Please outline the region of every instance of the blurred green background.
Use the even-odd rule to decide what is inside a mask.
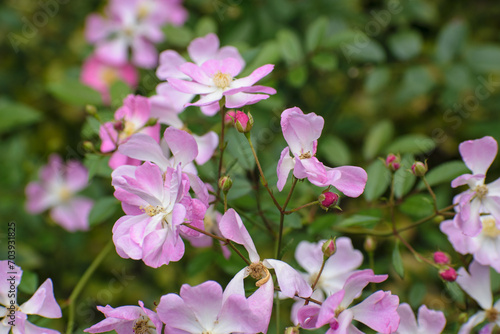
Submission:
[[[262,83],[276,87],[278,94],[250,108],[256,120],[253,136],[258,145],[266,174],[272,183],[276,182],[275,168],[280,152],[285,146],[279,126],[279,115],[286,108],[298,106],[305,112],[314,112],[325,117],[325,125],[317,156],[329,166],[351,164],[369,168],[375,177],[362,198],[343,202],[343,209],[364,209],[363,214],[372,218],[361,222],[370,228],[383,213],[373,208],[378,198],[386,194],[384,172],[376,158],[391,152],[403,154],[407,169],[415,157],[428,160],[430,168],[459,158],[458,145],[461,141],[490,135],[500,140],[500,3],[493,1],[406,0],[402,1],[336,0],[189,0],[184,3],[190,17],[183,27],[165,26],[166,41],[157,46],[159,51],[174,49],[185,54],[186,47],[193,38],[215,31],[223,45],[237,46],[247,63],[244,75],[263,64],[276,63],[275,71]],[[94,104],[103,115],[110,115],[119,105],[103,107],[98,94],[78,83],[82,63],[92,50],[83,37],[85,17],[107,5],[104,1],[70,1],[59,3],[56,14],[43,17],[45,0],[9,0],[0,4],[0,213],[4,227],[0,230],[1,258],[5,258],[6,222],[17,222],[17,263],[26,270],[20,302],[27,298],[48,276],[54,280],[56,297],[62,306],[79,278],[110,237],[112,226],[121,213],[118,203],[113,200],[106,162],[95,156],[86,157],[86,164],[95,176],[85,193],[95,199],[107,198],[95,215],[91,232],[68,233],[50,221],[48,215],[31,216],[24,211],[24,186],[36,178],[39,167],[45,164],[50,153],[57,152],[67,159],[84,159],[83,139],[97,143],[95,123],[86,119],[85,105]],[[207,279],[218,279],[225,284],[242,264],[236,258],[227,264],[215,250],[199,250],[190,248],[183,261],[155,270],[144,266],[142,262],[122,259],[112,252],[87,286],[77,306],[77,322],[83,329],[101,319],[93,307],[109,303],[113,306],[135,304],[139,298],[152,308],[162,294],[178,291],[181,283],[197,284]],[[405,250],[402,255],[408,271],[404,283],[393,274],[388,286],[415,307],[426,298],[434,308],[447,308],[452,305],[453,287],[445,294],[435,272],[417,262]],[[236,181],[231,200],[234,206],[246,209],[256,221],[255,196],[250,194],[254,164],[239,146],[237,133],[228,131],[233,146],[228,148],[227,164],[238,161],[233,171]],[[325,215],[313,210],[287,217],[288,239],[293,245],[302,239],[318,240],[335,234],[330,225],[342,218],[333,214]],[[406,235],[417,248],[429,253],[437,249],[452,250],[435,223]],[[181,115],[191,129],[200,134],[218,127],[218,116],[207,120],[192,106]],[[413,198],[403,207],[400,219],[405,222],[424,216],[428,207],[420,207],[421,198]],[[153,70],[141,70],[141,80],[136,92],[148,96],[153,94],[157,81]],[[301,184],[294,203],[306,203],[319,194],[320,190]],[[448,205],[453,195],[448,183],[441,179],[436,191],[442,206]],[[393,245],[392,240],[379,239],[378,260],[391,255]],[[199,172],[213,182],[216,160]],[[500,176],[498,158],[489,172],[487,182]],[[392,271],[389,261],[376,261],[380,273]],[[409,179],[400,191],[401,197],[409,192],[416,181]],[[112,93],[118,101],[129,91],[119,87]],[[264,208],[272,221],[279,219],[266,202]],[[46,323],[63,331],[63,319]],[[361,250],[364,238],[353,235],[355,245]],[[463,171],[463,166],[452,166],[451,172]],[[270,241],[262,232],[261,242]],[[285,258],[293,262],[290,250]],[[450,307],[450,319],[456,316]],[[311,225],[317,214],[318,222]],[[36,323],[43,326],[46,319]]]

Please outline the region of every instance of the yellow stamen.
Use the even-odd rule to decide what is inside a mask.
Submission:
[[[475,190],[475,195],[480,199],[484,198],[487,194],[488,193],[488,189],[486,185],[479,185],[475,187],[474,192]]]
[[[108,67],[103,68],[100,73],[101,79],[108,87],[118,79],[118,74],[116,70],[112,68]]]
[[[299,156],[299,159],[308,159],[312,157],[312,154],[308,151],[309,152],[304,153]]]
[[[147,316],[141,315],[134,323],[133,328],[133,332],[136,334],[155,334],[157,333],[156,328],[149,318]]]
[[[495,219],[492,217],[486,217],[488,218],[483,218],[482,223],[483,228],[482,231],[483,234],[489,237],[495,238],[499,236],[500,236],[500,230],[497,228]]]
[[[233,79],[231,75],[227,73],[221,73],[219,70],[213,77],[213,81],[216,87],[223,89],[225,89],[230,86],[231,83]]]
[[[268,269],[264,266],[262,262],[257,262],[259,263],[253,263],[248,266],[247,269],[251,277],[258,280],[256,283],[256,286],[259,287],[268,282],[271,277],[271,275]]]

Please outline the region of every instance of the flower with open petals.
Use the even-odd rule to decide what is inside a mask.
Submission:
[[[446,324],[446,320],[444,314],[440,311],[430,310],[424,305],[421,306],[418,311],[418,323],[411,308],[406,302],[399,305],[397,311],[401,319],[398,329],[395,333],[398,334],[441,334]]]
[[[458,177],[452,181],[451,185],[454,189],[459,186],[467,184],[470,189],[460,194],[454,198],[454,203],[458,205],[458,212],[454,218],[457,226],[468,236],[477,236],[481,230],[481,223],[480,216],[482,213],[491,214],[495,219],[497,223],[497,228],[500,228],[500,179],[486,185],[485,180],[487,171],[495,158],[498,150],[498,145],[494,138],[488,136],[475,140],[471,140],[463,142],[459,146],[460,153],[466,165],[472,172],[472,174],[465,174]]]
[[[223,292],[221,287],[217,282],[211,281],[207,281],[197,286],[191,286],[184,284],[181,288],[179,295],[171,293],[161,297],[157,310],[160,319],[177,333],[206,334],[204,333],[219,334],[244,333],[255,333],[259,332],[260,314],[253,309],[258,306],[251,297],[247,298],[243,295],[235,293],[227,289]]]
[[[293,170],[293,175],[298,179],[302,179],[306,178],[313,184],[320,187],[333,186],[346,195],[350,197],[356,197],[362,194],[367,180],[367,174],[362,168],[353,166],[345,166],[333,168],[327,167],[316,158],[317,146],[317,141],[321,134],[324,124],[324,119],[314,113],[304,114],[301,109],[295,107],[284,110],[281,116],[281,125],[284,137],[289,146],[282,151],[277,168],[278,179],[277,186],[280,191],[283,189],[288,177],[290,170]]]
[[[41,333],[48,334],[60,334],[55,330],[38,327],[27,320],[28,315],[32,314],[47,318],[60,318],[62,314],[61,310],[55,299],[53,291],[53,285],[51,279],[47,279],[35,292],[31,298],[18,307],[16,298],[17,294],[17,288],[21,280],[22,272],[21,268],[15,265],[10,261],[5,260],[0,262],[0,333],[7,334],[11,329],[13,334],[37,334]]]
[[[27,211],[33,214],[38,214],[50,208],[50,217],[57,223],[68,231],[85,230],[89,229],[89,224],[88,217],[94,202],[90,199],[82,196],[78,196],[77,193],[88,185],[88,170],[79,162],[74,160],[63,163],[61,157],[53,153],[49,158],[48,164],[41,169],[39,174],[40,180],[28,184],[26,188],[26,194],[27,200],[26,207]]]

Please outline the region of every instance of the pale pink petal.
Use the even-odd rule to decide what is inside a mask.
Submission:
[[[154,45],[149,41],[141,37],[133,40],[131,48],[132,48],[132,63],[140,67],[147,68],[152,68],[156,66],[158,62],[158,52]]]
[[[237,94],[231,95],[227,95],[226,97],[226,101],[225,106],[228,108],[240,108],[246,105],[249,105],[254,104],[262,100],[269,98],[269,95],[261,94],[235,93]],[[222,94],[226,96],[226,93]]]
[[[154,139],[147,135],[142,133],[138,133],[133,135],[128,139],[126,143],[119,145],[119,152],[131,158],[139,160],[152,162],[159,166],[162,171],[166,171],[170,164],[168,160],[164,155],[162,150],[160,146]]]
[[[109,34],[112,27],[109,23],[110,22],[106,20],[101,16],[97,14],[93,13],[88,15],[86,19],[85,26],[85,36],[86,40],[90,43],[94,43],[105,38]]]
[[[219,142],[219,137],[215,132],[211,131],[202,136],[193,135],[194,138],[198,146],[198,154],[195,160],[198,165],[202,165],[209,161],[213,155],[215,150],[217,149]]]
[[[78,192],[88,186],[88,172],[87,168],[82,165],[79,161],[71,160],[67,162],[64,175],[63,176],[64,182],[68,189],[74,192]]]
[[[60,318],[62,314],[61,310],[55,299],[53,291],[53,285],[51,279],[49,278],[39,287],[30,299],[20,306],[21,311],[26,314],[36,314],[48,318]]]
[[[224,95],[228,96],[233,95],[237,93],[243,92],[246,93],[260,93],[271,94],[276,94],[276,90],[274,88],[270,87],[257,85],[257,86],[244,87],[234,88],[228,89],[224,91]]]
[[[181,92],[174,88],[167,82],[164,82],[157,85],[156,89],[157,95],[150,97],[150,100],[155,102],[157,109],[161,109],[155,114],[153,114],[153,109],[152,112],[151,117],[158,117],[160,122],[162,123],[169,124],[161,121],[162,116],[162,112],[168,112],[165,110],[170,110],[178,114],[182,112],[185,108],[184,105],[189,102],[193,99],[194,95]],[[182,124],[179,126],[182,127]]]
[[[8,296],[11,285],[14,285],[15,290],[17,291],[17,287],[21,280],[22,273],[22,269],[18,266],[7,260],[2,260],[0,263],[0,304],[4,305],[8,305],[13,298]],[[13,268],[9,267],[13,265]]]
[[[482,174],[474,174],[476,175],[468,174],[464,174],[460,176],[459,176],[453,180],[452,179],[451,186],[453,188],[455,188],[459,186],[467,184],[472,188],[478,183],[484,180],[486,175]]]
[[[332,170],[329,174],[324,164],[315,157],[304,159],[300,159],[296,157],[295,160],[294,172],[293,173],[296,178],[301,179],[307,178],[309,182],[317,186],[321,187],[325,187],[331,184],[335,178],[340,178],[340,173]]]
[[[458,271],[458,276],[456,281],[463,290],[468,293],[470,297],[477,301],[480,306],[485,310],[491,308],[493,304],[490,280],[490,270],[488,266],[484,266],[473,260],[469,267],[469,274],[462,266]]]
[[[270,64],[268,64],[260,67],[254,70],[249,76],[242,78],[234,80],[231,85],[232,88],[247,87],[251,86],[253,85],[264,77],[268,75],[274,69],[274,65]]]
[[[309,304],[304,306],[303,306],[298,310],[297,314],[297,318],[302,328],[307,329],[312,329],[317,328],[323,326],[321,325],[317,326],[318,320],[318,316],[321,309],[319,305],[313,304]]]
[[[219,103],[218,102],[214,102],[214,103],[199,107],[204,115],[209,116],[214,116],[220,109]]]
[[[303,276],[292,267],[286,263],[282,261],[271,259],[267,259],[262,262],[267,266],[265,267],[270,267],[274,269],[276,274],[277,280],[282,293],[287,297],[292,298],[296,295],[300,297],[310,297],[312,293],[311,286],[304,280]]]
[[[436,334],[441,334],[446,324],[446,320],[444,314],[440,311],[430,310],[423,304],[418,311],[418,318],[419,328],[423,333]],[[400,317],[403,319],[403,316]]]
[[[347,196],[352,197],[356,197],[360,196],[363,192],[367,181],[367,174],[365,170],[359,167],[351,166],[343,166],[330,169],[327,168],[328,173],[335,172],[340,172],[340,178],[336,175],[334,176],[332,181],[330,184],[336,188]]]
[[[199,67],[207,60],[215,58],[217,52],[219,48],[219,39],[214,33],[210,33],[205,36],[197,38],[192,41],[187,48],[190,57]]]
[[[201,68],[208,76],[213,77],[216,73],[220,72],[223,73],[221,69],[223,65],[223,60],[210,59],[206,61],[201,65]]]
[[[289,152],[289,147],[286,147],[281,153],[280,158],[278,162],[277,168],[277,172],[278,178],[277,187],[279,191],[282,191],[285,185],[288,178],[289,173],[294,167],[294,158],[291,157]]]
[[[27,200],[26,205],[26,209],[29,213],[33,214],[37,214],[42,212],[46,210],[55,204],[58,200],[53,195],[49,193],[45,187],[36,182],[31,182],[26,186],[25,192]]]
[[[127,49],[128,45],[126,40],[123,38],[117,38],[113,40],[98,42],[96,45],[95,53],[99,58],[108,63],[115,66],[119,66],[127,63]]]
[[[212,93],[218,89],[215,87],[203,85],[195,82],[183,80],[175,78],[168,78],[167,80],[170,85],[179,91],[184,93],[193,94],[208,94]]]
[[[480,217],[481,201],[477,198],[473,199],[470,203],[466,202],[468,196],[463,196],[460,205],[460,211],[455,217],[455,221],[457,225],[462,231],[462,232],[468,236],[477,236],[480,232],[482,227]]]
[[[145,264],[153,268],[157,268],[163,265],[168,265],[171,261],[175,262],[180,260],[184,254],[184,244],[181,238],[170,231],[165,230],[167,229],[161,229],[148,234],[144,240],[143,249],[143,260]]]
[[[397,309],[397,312],[400,318],[400,323],[398,329],[395,333],[397,334],[418,333],[417,321],[413,312],[409,304],[405,303],[401,303]]]
[[[252,313],[256,315],[258,320],[255,324],[256,332],[268,333],[267,331],[272,312],[273,306],[274,291],[274,287],[272,279],[271,279],[257,289],[253,294],[248,297],[248,302],[250,310],[252,310]]]
[[[198,155],[198,147],[196,142],[192,135],[191,135],[185,131],[177,129],[173,127],[168,127],[164,133],[164,138],[168,145],[171,151],[174,158],[174,167],[179,164],[183,167],[192,162]]]
[[[231,58],[228,58],[221,60],[221,64],[220,69],[221,73],[229,74],[233,77],[237,76],[241,71],[242,70],[242,66],[241,62],[237,59]]]
[[[162,200],[163,198],[163,181],[162,172],[158,166],[149,162],[145,162],[144,164],[136,168],[134,177],[114,172],[112,174],[112,185],[123,189],[142,198],[144,200],[151,205],[156,206],[163,206]]]
[[[180,295],[184,302],[195,315],[200,324],[206,328],[209,328],[217,319],[217,317],[222,307],[222,296],[223,292],[221,287],[216,281],[207,281],[203,283],[192,287],[186,284],[182,285],[180,292]]]
[[[131,258],[137,260],[142,258],[142,242],[140,244],[133,240],[134,236],[137,241],[138,237],[131,235],[132,229],[140,224],[144,229],[147,222],[148,215],[144,214],[143,215],[131,216],[127,215],[122,217],[114,224],[113,229],[113,241],[115,245],[116,251],[120,257],[125,258]]]
[[[343,301],[341,306],[347,308],[352,302],[355,298],[359,297],[363,289],[370,283],[379,283],[387,279],[388,275],[375,275],[371,269],[364,269],[366,270],[361,270],[354,273],[348,278],[344,286],[345,294]]]
[[[312,155],[316,154],[314,142],[320,137],[324,124],[324,118],[313,113],[304,114],[299,108],[295,107],[284,110],[281,116],[281,125],[284,137],[290,147],[292,152],[295,156],[299,156],[302,154],[310,153]]]
[[[323,303],[319,312],[317,321],[316,328],[318,328],[330,322],[334,317],[335,319],[337,309],[342,306],[342,301],[345,295],[345,290],[340,290],[340,291],[328,297]]]
[[[214,58],[220,60],[228,58],[233,58],[237,60],[241,65],[243,67],[245,66],[245,62],[238,50],[238,49],[232,46],[225,46],[221,48],[220,48]],[[199,65],[205,61],[201,61],[203,62],[197,63]]]
[[[161,297],[159,305],[157,307],[158,314],[163,323],[166,323],[170,327],[186,331],[188,333],[203,333],[204,329],[197,319],[195,315],[179,295],[171,293]]]
[[[497,222],[497,226],[500,227],[500,196],[493,196],[489,195],[482,199],[482,204],[485,211],[489,213],[494,217]]]
[[[93,201],[87,198],[81,197],[74,197],[69,201],[56,206],[50,211],[50,215],[53,220],[59,224],[68,231],[87,230],[89,229],[89,223],[88,219],[89,215],[94,203]]]
[[[440,225],[440,229],[443,233],[447,235],[448,239],[453,246],[454,249],[461,254],[474,253],[477,248],[472,238],[465,235],[455,224],[453,220],[444,220]]]
[[[478,312],[468,319],[468,321],[459,328],[458,334],[467,334],[471,333],[472,329],[476,326],[481,323],[486,319],[486,315],[484,311],[479,311],[481,312]]]
[[[189,77],[180,71],[179,66],[187,62],[177,51],[171,50],[167,50],[160,53],[159,58],[159,65],[156,72],[157,77],[162,80],[167,80],[167,78],[189,79]]]
[[[25,321],[24,326],[24,333],[22,334],[60,334],[60,332],[56,330],[45,328],[40,327],[33,324],[28,321]],[[16,330],[14,328],[13,334],[16,334]]]
[[[364,300],[359,304],[351,308],[350,309],[354,315],[354,319],[359,321],[378,332],[386,334],[393,333],[398,327],[400,320],[400,318],[397,312],[397,308],[399,304],[399,297],[390,293],[392,292],[377,291]]]
[[[226,300],[217,318],[216,324],[214,328],[217,333],[255,333],[260,332],[263,325],[261,324],[262,318],[260,312],[255,312],[250,308],[250,304],[244,295],[230,295]]]
[[[207,86],[212,86],[213,82],[212,78],[207,75],[200,67],[195,64],[189,62],[185,62],[187,63],[182,64],[179,68],[182,72],[194,80],[194,81]]]
[[[488,195],[496,196],[500,196],[500,178],[498,178],[498,179],[488,184],[487,183],[488,191]]]
[[[228,239],[244,246],[248,253],[250,258],[250,262],[257,262],[261,260],[258,254],[252,239],[247,230],[240,217],[234,209],[229,209],[223,216],[219,224],[219,228],[223,236]]]
[[[186,106],[204,106],[213,104],[213,103],[218,101],[222,98],[223,94],[222,89],[218,89],[213,92],[206,95],[202,95],[199,100],[193,103],[187,103]]]
[[[301,267],[305,269],[311,275],[319,272],[320,269],[323,262],[322,242],[315,243],[311,243],[307,241],[301,241],[297,246],[295,252],[295,258]],[[337,244],[338,246],[338,239]]]
[[[486,174],[486,173],[494,159],[497,154],[498,148],[497,142],[492,136],[486,136],[482,138],[475,140],[471,140],[463,142],[459,145],[459,150],[462,157],[465,163],[470,170],[475,174]]]

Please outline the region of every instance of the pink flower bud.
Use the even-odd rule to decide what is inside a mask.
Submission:
[[[433,254],[433,256],[434,262],[437,264],[450,264],[450,259],[448,255],[443,252],[439,251],[438,251]]]
[[[449,267],[447,269],[443,270],[440,271],[439,274],[442,279],[449,282],[453,282],[456,280],[457,276],[457,272],[453,268]]]
[[[318,196],[318,200],[322,208],[327,209],[330,207],[334,206],[337,204],[339,197],[338,195],[332,192],[327,191],[323,193]]]
[[[428,170],[428,167],[426,163],[425,164],[421,162],[417,161],[411,167],[412,173],[416,176],[421,177],[425,175]]]
[[[227,193],[232,186],[232,179],[228,176],[224,176],[220,178],[218,184],[220,189],[225,193]]]
[[[371,236],[369,236],[365,239],[364,246],[365,251],[370,252],[376,251],[375,250],[377,245],[375,239]]]
[[[387,168],[394,172],[395,171],[397,171],[401,166],[401,160],[399,156],[400,155],[395,155],[391,153],[386,157],[385,164]]]
[[[336,247],[335,238],[327,240],[322,246],[322,249],[324,257],[327,258],[331,257],[335,253],[337,249]]]
[[[249,132],[252,128],[254,123],[252,115],[250,113],[246,114],[241,111],[231,111],[226,113],[226,117],[225,119],[226,123],[234,124],[235,128],[241,133],[245,133]]]

